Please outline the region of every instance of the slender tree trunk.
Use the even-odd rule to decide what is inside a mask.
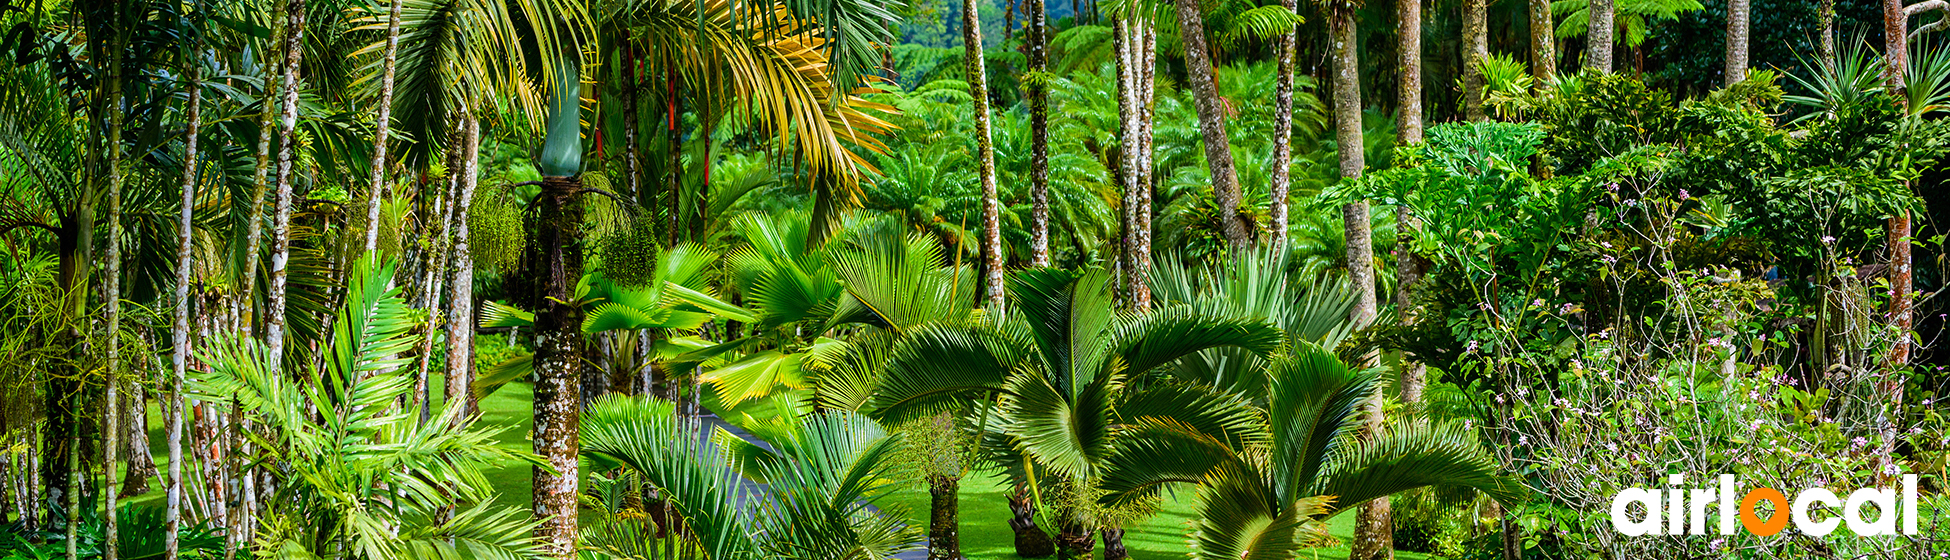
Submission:
[[[1532,76],[1540,86],[1546,84],[1557,73],[1556,60],[1555,26],[1550,6],[1552,0],[1529,0],[1529,8]]]
[[[179,535],[181,523],[183,436],[182,394],[190,349],[190,287],[193,281],[194,213],[198,172],[198,146],[201,123],[201,64],[192,63],[188,91],[187,124],[181,193],[174,301],[175,306],[172,330],[171,374],[169,396],[163,405],[167,413],[168,476],[165,485],[165,560],[177,560],[179,553]]]
[[[1725,83],[1731,85],[1742,81],[1746,78],[1748,70],[1750,30],[1750,0],[1727,0],[1728,24],[1726,38]]]
[[[452,255],[449,259],[452,277],[449,283],[446,359],[445,398],[448,403],[463,402],[460,422],[468,422],[478,411],[471,387],[475,375],[473,369],[474,338],[473,265],[469,246],[471,205],[478,179],[480,124],[478,117],[470,114],[465,121],[460,174],[460,185],[454,198],[451,226],[453,244]]]
[[[1818,54],[1820,58],[1832,64],[1836,61],[1835,34],[1835,0],[1822,0],[1818,12]]]
[[[1464,66],[1463,71],[1464,101],[1466,118],[1472,122],[1483,122],[1488,120],[1484,107],[1485,90],[1486,84],[1482,66],[1489,57],[1487,10],[1489,0],[1465,0],[1463,11]]]
[[[928,550],[927,559],[932,560],[965,560],[961,547],[959,536],[958,497],[960,476],[949,476],[929,475],[928,479],[930,495],[930,517],[928,531]]]
[[[255,153],[252,190],[247,217],[246,239],[241,252],[244,260],[239,284],[242,288],[236,302],[239,317],[248,317],[246,323],[254,337],[264,319],[257,297],[257,274],[260,263],[260,250],[263,234],[263,206],[270,187],[269,173],[272,166],[272,146],[277,134],[275,118],[277,101],[281,99],[286,65],[266,62],[263,80],[265,84],[258,119],[259,131]],[[275,44],[282,46],[286,41],[284,35],[291,32],[281,21],[274,18],[278,31]]]
[[[1422,38],[1422,0],[1397,0],[1397,14],[1400,42],[1397,61],[1400,71],[1398,102],[1400,114],[1398,125],[1399,144],[1405,146],[1422,143],[1424,134],[1424,120],[1422,84],[1423,55]]]
[[[123,191],[122,117],[123,109],[122,74],[127,70],[123,50],[127,44],[125,26],[118,25],[109,64],[110,70],[106,80],[107,158],[105,167],[108,180],[108,228],[104,256],[106,268],[102,296],[106,305],[103,430],[104,491],[103,536],[100,555],[105,560],[116,560],[119,554],[118,491],[116,477],[119,464],[119,436],[122,413],[120,399],[120,355]],[[116,20],[124,19],[118,9]]]
[[[1275,47],[1277,51],[1277,70],[1274,115],[1273,153],[1271,165],[1269,226],[1272,237],[1272,246],[1276,254],[1284,254],[1288,240],[1288,203],[1292,154],[1292,129],[1295,61],[1298,29],[1281,36]],[[1419,29],[1404,28],[1400,29],[1405,41],[1419,41]],[[1282,0],[1282,5],[1289,10],[1297,9],[1295,0]],[[1403,4],[1413,3],[1421,0],[1399,0]],[[1413,39],[1408,39],[1410,32],[1418,35]]]
[[[1913,323],[1911,305],[1912,275],[1911,247],[1912,217],[1905,207],[1886,220],[1889,291],[1889,323],[1896,336],[1888,354],[1886,371],[1880,389],[1890,409],[1885,416],[1881,448],[1877,454],[1879,466],[1886,466],[1893,460],[1895,440],[1904,416],[1904,384],[1909,368],[1910,340]],[[1886,88],[1900,105],[1907,106],[1906,75],[1908,68],[1908,38],[1907,17],[1902,0],[1885,0],[1885,63],[1884,76]]]
[[[1035,519],[1035,503],[1029,489],[1022,482],[1017,482],[1008,498],[1008,502],[1012,516],[1008,523],[1015,534],[1014,547],[1017,556],[1023,558],[1044,558],[1056,554],[1055,546],[1049,535],[1040,528]]]
[[[1049,267],[1049,172],[1048,89],[1046,81],[1048,69],[1046,0],[1027,0],[1028,33],[1029,97],[1032,145],[1031,150],[1031,192],[1032,206],[1030,267]]]
[[[383,66],[377,110],[373,159],[370,172],[371,181],[366,210],[366,230],[364,250],[368,255],[377,252],[381,204],[385,190],[387,157],[387,145],[390,128],[391,106],[393,102],[402,6],[402,0],[388,0],[389,9],[386,40],[383,56]]]
[[[1614,15],[1614,0],[1590,0],[1588,11],[1587,51],[1585,68],[1603,73],[1611,73],[1613,68]]]
[[[1215,196],[1225,237],[1234,247],[1243,247],[1251,243],[1251,224],[1239,210],[1240,194],[1237,174],[1224,122],[1224,108],[1216,86],[1204,29],[1201,3],[1196,0],[1174,0],[1189,80]]]
[[[978,9],[976,0],[962,0],[962,15],[965,72],[974,106],[978,151],[978,166],[983,195],[982,219],[983,223],[982,244],[985,296],[990,306],[1000,308],[1004,301],[1003,279],[1005,262],[1000,232],[1000,206],[992,139],[992,129]]]
[[[1134,171],[1136,176],[1134,185],[1137,195],[1134,210],[1134,232],[1130,235],[1131,273],[1135,281],[1131,288],[1133,309],[1143,312],[1151,308],[1152,296],[1147,282],[1149,271],[1152,267],[1152,221],[1153,149],[1154,145],[1153,128],[1155,87],[1155,26],[1148,20],[1140,19],[1133,26],[1136,47],[1133,62],[1137,69],[1132,76],[1136,93],[1137,117],[1137,133]]]
[[[1136,82],[1138,71],[1135,23],[1130,17],[1119,17],[1112,22],[1113,42],[1115,56],[1116,90],[1119,116],[1117,172],[1123,194],[1120,217],[1122,234],[1120,260],[1123,264],[1127,296],[1132,307],[1136,308],[1140,299],[1148,299],[1142,275],[1136,264],[1137,259],[1136,236],[1143,227],[1138,220],[1141,193],[1145,187],[1137,170],[1137,154],[1141,149],[1139,103]]]
[[[287,266],[290,255],[290,222],[293,200],[292,185],[296,151],[293,135],[297,119],[305,18],[305,0],[287,0],[286,7],[285,75],[283,80],[281,105],[279,111],[279,127],[272,245],[266,313],[264,318],[267,352],[276,370],[281,370],[284,357]]]
[[[1358,179],[1364,174],[1365,162],[1358,50],[1358,33],[1352,9],[1341,8],[1331,10],[1329,25],[1334,48],[1334,101],[1341,177],[1348,180]],[[1356,293],[1356,302],[1350,317],[1357,325],[1364,326],[1372,322],[1376,314],[1376,301],[1368,204],[1364,201],[1344,205],[1342,209],[1347,243],[1347,263],[1350,281]],[[1392,531],[1389,505],[1385,497],[1362,506],[1357,513],[1355,533],[1351,543],[1350,558],[1356,560],[1392,559]],[[1367,430],[1370,435],[1379,431],[1381,421],[1378,398],[1370,407]]]
[[[577,197],[582,185],[573,177],[545,177],[537,215],[538,227],[534,231],[542,237],[533,242],[547,252],[537,257],[543,267],[531,271],[545,275],[540,296],[532,300],[540,306],[536,313],[534,366],[537,378],[533,403],[535,423],[532,449],[548,463],[533,469],[534,515],[544,520],[537,530],[547,555],[562,560],[574,560],[577,529],[578,471],[577,463],[582,347],[580,307],[569,303],[582,270],[580,222],[582,212]]]

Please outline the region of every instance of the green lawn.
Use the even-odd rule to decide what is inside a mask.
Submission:
[[[964,553],[973,560],[1017,558],[1013,553],[1013,534],[1008,527],[1007,486],[995,476],[977,473],[964,480],[961,493],[961,517]],[[1134,560],[1173,560],[1187,557],[1194,505],[1191,492],[1180,492],[1169,499],[1160,513],[1126,532],[1126,543]],[[513,382],[482,401],[482,425],[503,429],[496,439],[505,446],[526,450],[530,447],[528,435],[531,422],[530,386]],[[531,471],[526,464],[512,463],[488,467],[485,473],[498,489],[497,504],[524,509],[530,505]],[[913,522],[924,525],[929,498],[925,486],[917,483],[897,491],[890,499],[905,508]],[[164,424],[156,406],[152,404],[150,414],[152,452],[159,466],[165,464],[167,454]],[[1353,517],[1350,513],[1330,521],[1330,533],[1345,540],[1351,534]],[[1316,549],[1302,559],[1345,559],[1348,553],[1345,547]],[[135,502],[160,502],[162,490],[159,480],[149,493],[129,500]],[[1397,559],[1420,560],[1430,557],[1413,552],[1397,552]]]

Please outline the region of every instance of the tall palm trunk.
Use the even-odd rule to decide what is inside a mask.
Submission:
[[[538,276],[527,302],[535,311],[535,352],[533,358],[536,379],[533,402],[534,422],[533,450],[548,464],[533,468],[534,515],[544,521],[535,529],[546,555],[562,560],[576,559],[579,435],[582,349],[581,310],[574,302],[574,291],[583,271],[580,192],[580,79],[574,57],[565,55],[557,62],[554,98],[539,166],[545,178],[528,228],[533,236],[524,264],[528,274]]]
[[[1142,150],[1141,131],[1141,101],[1136,82],[1140,73],[1137,51],[1138,36],[1136,21],[1130,17],[1120,17],[1113,22],[1113,39],[1116,61],[1117,96],[1119,115],[1119,139],[1117,176],[1122,183],[1123,200],[1121,205],[1122,253],[1119,257],[1122,263],[1129,302],[1134,309],[1149,303],[1149,293],[1144,281],[1144,272],[1138,264],[1141,250],[1138,246],[1138,237],[1146,229],[1138,215],[1143,206],[1142,193],[1147,189],[1138,170],[1138,154]]]
[[[122,252],[121,248],[123,183],[121,142],[123,130],[122,111],[122,75],[126,68],[123,52],[126,41],[125,26],[118,25],[110,56],[105,99],[107,105],[106,160],[108,211],[108,227],[105,251],[106,268],[102,296],[106,304],[103,431],[104,499],[102,556],[103,560],[116,560],[119,554],[119,525],[117,517],[118,488],[116,478],[119,462],[118,439],[122,415],[119,389],[120,351]],[[117,10],[118,21],[123,10]]]
[[[403,0],[389,0],[389,10],[386,40],[383,57],[383,65],[377,111],[373,159],[370,172],[371,181],[366,210],[366,231],[364,249],[367,254],[373,254],[377,252],[380,213],[385,184],[385,169],[387,162],[387,145],[390,128],[391,106],[393,101]]]
[[[986,300],[990,306],[1000,308],[1004,302],[1003,279],[1005,262],[1000,232],[1000,205],[993,148],[991,119],[978,8],[976,0],[962,0],[962,18],[965,70],[974,107],[978,152],[978,170],[983,191],[982,214],[983,228],[982,239],[983,269]]]
[[[1134,155],[1136,180],[1133,184],[1136,191],[1132,232],[1130,238],[1133,309],[1141,312],[1151,309],[1151,292],[1146,282],[1151,265],[1152,241],[1153,136],[1155,89],[1155,64],[1156,28],[1149,20],[1139,19],[1133,26],[1134,61],[1137,71],[1133,73],[1133,85],[1136,93],[1137,125],[1136,151]]]
[[[1529,0],[1529,8],[1532,75],[1540,86],[1557,73],[1556,60],[1555,28],[1551,11],[1551,0]]]
[[[274,216],[268,292],[264,321],[267,352],[274,368],[281,369],[284,355],[287,268],[290,254],[290,221],[292,208],[295,150],[293,135],[297,119],[305,18],[305,0],[288,0],[285,9],[286,32],[284,48],[285,66],[279,113],[278,145],[275,190]]]
[[[282,98],[283,84],[286,65],[268,63],[264,65],[264,89],[258,116],[258,136],[255,151],[252,190],[248,211],[245,243],[241,250],[243,262],[239,280],[242,287],[239,296],[234,302],[237,313],[242,318],[249,310],[250,326],[254,336],[264,319],[257,298],[257,272],[260,265],[260,249],[263,233],[263,214],[264,200],[269,191],[273,141],[277,136],[275,104]],[[277,29],[275,45],[283,45],[290,30],[280,19],[274,25]]]
[[[1424,117],[1422,93],[1422,4],[1423,0],[1397,0],[1398,31],[1399,37],[1398,63],[1400,75],[1398,95],[1399,115],[1398,132],[1400,145],[1407,146],[1421,143],[1424,135]]]
[[[1288,235],[1288,200],[1292,154],[1292,127],[1295,59],[1298,29],[1280,37],[1277,43],[1277,71],[1274,114],[1273,157],[1271,165],[1269,226],[1272,236],[1272,246],[1276,252],[1283,253],[1287,247]],[[1296,9],[1296,0],[1282,0],[1282,5],[1291,11]],[[1404,42],[1409,33],[1415,33],[1419,42],[1419,29],[1402,28]],[[1421,0],[1399,0],[1404,3],[1417,2]]]
[[[198,146],[201,123],[201,89],[202,69],[199,63],[192,62],[188,88],[187,125],[178,224],[179,228],[174,299],[175,304],[172,337],[170,392],[166,401],[168,462],[165,489],[165,560],[177,560],[179,553],[179,532],[181,524],[183,451],[182,447],[183,425],[182,395],[190,348],[190,289],[193,269],[194,217],[197,178]],[[227,535],[226,544],[235,540]]]
[[[1230,149],[1224,121],[1225,117],[1221,99],[1217,91],[1204,29],[1201,3],[1196,0],[1176,0],[1175,5],[1191,88],[1208,165],[1224,234],[1230,244],[1241,248],[1251,242],[1250,224],[1239,210],[1240,196],[1237,173]]]
[[[1750,28],[1750,0],[1728,0],[1725,69],[1725,83],[1729,85],[1743,81],[1746,77],[1748,69]]]
[[[1343,4],[1330,7],[1329,24],[1334,50],[1334,101],[1340,174],[1346,180],[1359,179],[1364,172],[1365,162],[1358,50],[1358,33],[1352,8]],[[1350,317],[1357,325],[1364,326],[1374,320],[1376,308],[1371,231],[1367,202],[1361,201],[1344,205],[1342,209],[1347,243],[1347,263],[1350,281],[1356,292],[1356,302]],[[1357,560],[1390,559],[1393,552],[1390,507],[1385,497],[1362,506],[1357,513],[1355,532],[1349,558]],[[1367,433],[1371,436],[1380,430],[1382,420],[1379,399],[1369,405]]]
[[[454,198],[450,229],[452,233],[452,255],[449,260],[452,276],[449,285],[447,332],[445,394],[446,402],[463,402],[462,422],[476,414],[479,408],[470,389],[474,378],[473,363],[473,337],[475,328],[473,294],[473,264],[469,246],[471,202],[478,180],[480,125],[478,117],[471,114],[465,119],[459,187]]]
[[[1897,210],[1887,221],[1886,232],[1889,277],[1889,326],[1897,335],[1890,348],[1883,380],[1880,388],[1891,408],[1884,416],[1882,444],[1878,454],[1878,467],[1888,467],[1895,454],[1894,446],[1903,416],[1905,374],[1909,368],[1910,340],[1913,323],[1911,304],[1912,279],[1911,240],[1912,217],[1906,208]],[[1908,40],[1907,17],[1903,0],[1885,0],[1884,10],[1885,40],[1884,51],[1886,88],[1899,104],[1907,105],[1906,74],[1908,67],[1907,48]]]
[[[1048,89],[1045,77],[1048,71],[1047,20],[1045,0],[1028,0],[1028,66],[1032,76],[1029,82],[1029,99],[1031,123],[1031,196],[1032,202],[1030,267],[1044,267],[1049,265],[1049,202],[1048,198],[1049,172]]]
[[[1590,0],[1588,10],[1587,54],[1584,68],[1604,73],[1611,73],[1613,69],[1613,49],[1615,22],[1614,0]]]
[[[1466,118],[1472,122],[1482,122],[1488,120],[1484,109],[1485,79],[1482,66],[1489,56],[1488,41],[1487,0],[1465,0],[1463,11],[1464,66],[1463,71],[1464,100]]]

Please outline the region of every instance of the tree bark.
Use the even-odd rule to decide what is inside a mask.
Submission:
[[[1613,51],[1615,16],[1613,0],[1590,0],[1588,9],[1587,48],[1585,68],[1603,73],[1610,73],[1613,69]]]
[[[1131,270],[1136,282],[1132,285],[1133,308],[1141,312],[1151,309],[1152,296],[1147,281],[1152,264],[1152,206],[1154,133],[1156,28],[1149,20],[1140,20],[1133,26],[1136,48],[1133,62],[1137,70],[1132,76],[1136,93],[1137,117],[1137,146],[1134,169],[1136,176],[1135,186],[1137,193],[1134,220],[1134,231],[1131,236]]]
[[[264,318],[257,297],[257,274],[260,263],[260,250],[263,234],[263,212],[264,200],[269,191],[273,140],[277,134],[275,105],[282,97],[286,64],[265,64],[267,74],[261,78],[265,84],[258,117],[258,133],[253,174],[253,188],[247,215],[247,233],[242,251],[244,262],[239,283],[242,288],[240,297],[236,299],[238,315],[242,317],[248,316],[248,328],[256,336]],[[284,35],[290,32],[280,19],[273,24],[278,28],[276,44],[283,45],[286,41]]]
[[[123,47],[126,43],[126,25],[119,25],[108,62],[109,72],[105,81],[107,111],[106,152],[108,223],[104,254],[105,268],[102,296],[106,305],[103,430],[104,491],[103,540],[100,553],[103,560],[116,560],[119,555],[118,486],[116,481],[119,459],[118,439],[122,414],[120,407],[120,349],[121,307],[123,183],[122,162],[123,106],[122,75],[126,70]],[[116,20],[122,20],[125,10],[116,10]]]
[[[1030,267],[1049,267],[1049,202],[1048,197],[1049,173],[1048,89],[1046,81],[1048,71],[1047,18],[1045,0],[1026,0],[1028,4],[1028,28],[1029,100],[1031,124],[1031,196],[1032,202]]]
[[[1906,72],[1908,67],[1907,56],[1907,16],[1904,11],[1903,0],[1884,0],[1884,62],[1883,77],[1887,91],[1895,97],[1900,104],[1906,101]]]
[[[1422,0],[1397,0],[1397,10],[1399,33],[1398,65],[1400,69],[1398,100],[1400,114],[1398,125],[1399,143],[1404,146],[1420,144],[1424,137],[1424,117],[1422,93],[1423,56],[1422,39]]]
[[[375,127],[374,151],[370,174],[371,181],[366,210],[366,230],[364,249],[367,254],[375,254],[377,250],[381,204],[385,190],[385,167],[387,163],[387,143],[390,130],[391,106],[393,101],[402,6],[402,0],[388,0],[389,12],[383,59],[383,66]]]
[[[287,267],[290,254],[290,221],[292,209],[292,185],[295,160],[295,148],[292,144],[297,117],[305,19],[305,0],[287,0],[285,11],[287,33],[284,46],[285,68],[279,113],[278,147],[274,211],[268,293],[264,320],[267,351],[275,371],[281,371],[284,355]]]
[[[1129,552],[1123,541],[1125,531],[1121,528],[1111,528],[1107,527],[1100,531],[1104,546],[1104,560],[1126,560],[1130,558]]]
[[[929,475],[928,479],[930,495],[930,517],[928,531],[928,560],[965,560],[959,539],[958,496],[960,476],[951,476]]]
[[[1741,82],[1746,78],[1748,70],[1750,30],[1750,0],[1728,0],[1728,24],[1726,38],[1725,83],[1729,85]]]
[[[1298,29],[1281,36],[1275,47],[1277,51],[1277,70],[1274,115],[1273,154],[1271,163],[1269,224],[1273,249],[1277,254],[1285,252],[1288,240],[1288,199],[1291,181],[1293,96],[1294,92],[1294,68]],[[1412,40],[1419,41],[1419,28],[1401,28],[1404,42],[1410,41],[1409,34],[1418,35]],[[1291,11],[1296,8],[1296,0],[1282,0],[1282,5]],[[1398,0],[1404,6],[1421,0]]]
[[[172,332],[171,374],[168,398],[163,404],[167,418],[168,471],[165,486],[165,560],[177,560],[180,553],[179,534],[181,524],[183,411],[181,399],[190,349],[190,288],[193,280],[194,214],[197,181],[198,147],[201,124],[201,64],[192,63],[188,88],[187,124],[178,225],[178,239]]]
[[[972,98],[978,146],[978,171],[983,191],[982,214],[983,228],[982,241],[984,288],[988,305],[1000,309],[1004,302],[1003,280],[1005,263],[1000,231],[1000,205],[993,148],[992,129],[978,7],[976,0],[962,0],[962,17],[965,71]]]
[[[1233,247],[1244,247],[1251,243],[1251,225],[1239,211],[1240,193],[1236,168],[1230,149],[1224,121],[1224,108],[1216,86],[1204,29],[1201,3],[1196,0],[1174,0],[1186,62],[1187,71],[1206,156],[1224,235]]]
[[[1556,61],[1555,25],[1550,6],[1552,0],[1529,0],[1530,35],[1532,56],[1531,63],[1532,75],[1538,85],[1545,85],[1557,72]]]
[[[1078,512],[1068,511],[1061,514],[1062,520],[1058,522],[1058,531],[1056,539],[1059,560],[1081,560],[1090,558],[1095,545],[1096,535],[1078,519]]]
[[[449,285],[447,332],[445,398],[448,403],[462,402],[460,422],[468,422],[479,410],[471,388],[474,377],[473,363],[474,339],[473,264],[469,246],[471,203],[477,185],[480,133],[479,117],[471,114],[465,120],[460,175],[460,185],[454,198],[450,229],[452,233],[452,254],[449,260],[452,276]]]
[[[1035,520],[1035,505],[1033,498],[1026,485],[1017,481],[1008,500],[1012,516],[1008,523],[1015,534],[1014,547],[1017,556],[1023,558],[1044,558],[1056,554],[1055,545],[1047,533],[1040,528]]]
[[[534,245],[541,253],[532,256],[530,273],[543,275],[530,302],[536,306],[534,367],[537,378],[533,403],[534,419],[533,451],[548,463],[533,469],[534,516],[544,521],[536,530],[546,555],[563,560],[574,560],[578,507],[578,429],[582,354],[581,309],[572,303],[574,287],[582,274],[581,204],[577,199],[582,184],[575,177],[545,177],[537,207]]]
[[[1329,14],[1335,60],[1334,69],[1334,100],[1341,176],[1346,180],[1360,179],[1365,168],[1358,52],[1358,32],[1352,8],[1337,6]],[[1373,321],[1376,313],[1376,301],[1368,204],[1364,201],[1344,205],[1342,209],[1347,243],[1347,263],[1350,281],[1356,292],[1356,302],[1350,317],[1357,325],[1364,326]],[[1392,559],[1392,532],[1387,499],[1382,497],[1359,508],[1350,554],[1352,560]],[[1373,405],[1367,421],[1370,433],[1379,430],[1380,416],[1378,405]]]
[[[1117,176],[1123,194],[1120,211],[1122,236],[1120,245],[1122,253],[1119,258],[1123,265],[1126,299],[1135,310],[1141,301],[1149,299],[1142,272],[1137,265],[1138,258],[1137,237],[1143,227],[1138,218],[1141,194],[1146,189],[1137,170],[1138,153],[1141,149],[1139,96],[1137,85],[1138,68],[1135,23],[1131,17],[1118,17],[1112,26],[1119,125],[1118,135]]]
[[[1488,0],[1465,0],[1463,11],[1464,66],[1463,71],[1464,101],[1466,118],[1472,122],[1484,122],[1488,119],[1484,109],[1485,88],[1486,84],[1482,66],[1489,57],[1487,10]]]
[[[1818,54],[1820,58],[1832,64],[1836,61],[1835,36],[1835,0],[1822,0],[1818,12]]]

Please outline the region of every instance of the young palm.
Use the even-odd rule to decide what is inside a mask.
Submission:
[[[1325,540],[1325,520],[1378,498],[1426,486],[1454,486],[1479,490],[1506,504],[1520,498],[1522,489],[1516,482],[1497,476],[1497,462],[1456,426],[1403,425],[1371,438],[1361,438],[1366,404],[1382,390],[1381,369],[1354,371],[1328,350],[1302,342],[1294,356],[1274,363],[1267,371],[1269,385],[1264,408],[1254,413],[1228,415],[1231,424],[1196,424],[1168,417],[1136,415],[1102,463],[1102,501],[1111,505],[1139,499],[1174,484],[1197,484],[1200,496],[1197,559],[1290,558],[1298,549]],[[1239,405],[1216,401],[1220,408]]]
[[[1127,380],[1208,348],[1239,347],[1261,354],[1277,349],[1282,339],[1278,329],[1262,321],[1216,318],[1184,304],[1142,313],[1115,313],[1109,274],[1100,270],[1080,272],[1054,269],[1020,271],[1010,282],[1011,315],[999,321],[934,325],[909,330],[888,352],[878,390],[868,406],[880,417],[911,418],[950,409],[967,396],[997,397],[993,418],[1012,445],[1039,468],[1078,490],[1098,475],[1124,424],[1138,417],[1172,418],[1193,425],[1224,425],[1237,422],[1226,409],[1210,403],[1230,398],[1213,391],[1166,383],[1126,390]],[[1093,543],[1089,524],[1075,508],[1066,507],[1060,518],[1058,544],[1065,556],[1087,555]]]

